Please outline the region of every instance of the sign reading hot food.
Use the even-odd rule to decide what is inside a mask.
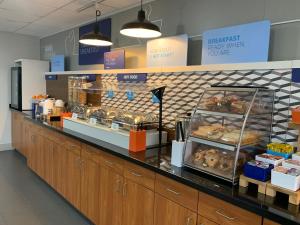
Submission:
[[[104,53],[110,51],[110,47],[103,47],[91,46],[80,44],[79,45],[79,65],[84,65],[103,64],[104,62]],[[111,37],[111,18],[107,18],[109,19],[101,20],[99,23],[99,31],[103,34],[108,37]],[[90,24],[86,25],[79,28],[79,38],[83,35],[94,31],[94,23]]]
[[[125,82],[129,83],[134,82],[132,83],[139,82],[144,82],[144,84],[147,80],[147,73],[123,73],[121,74],[117,74],[117,78],[118,82]]]
[[[263,62],[268,61],[269,44],[270,36],[270,29],[271,23],[267,20],[263,21],[246,24],[218,29],[210,30],[203,33],[202,56],[202,64],[211,64],[232,63],[255,62]]]

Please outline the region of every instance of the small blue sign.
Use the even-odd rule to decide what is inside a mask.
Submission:
[[[107,93],[107,97],[111,99],[114,97],[114,91],[112,90],[108,90]]]
[[[125,50],[121,49],[123,50],[118,50],[110,52],[108,52],[104,53],[104,69],[124,69],[125,67]]]
[[[96,75],[94,74],[90,74],[88,75],[84,75],[87,79],[88,82],[92,82],[96,81]]]
[[[122,74],[117,74],[117,78],[118,82],[129,82],[127,83],[134,82],[146,82],[147,80],[147,73],[126,73]]]
[[[296,83],[300,83],[300,68],[293,68],[292,71],[292,82]]]
[[[127,90],[126,92],[127,98],[129,101],[133,101],[134,99],[134,92],[130,90]]]
[[[104,62],[104,53],[110,51],[110,47],[101,47],[84,45],[79,43],[79,65],[84,65],[103,64]],[[108,37],[111,37],[111,18],[106,18],[108,19],[101,20],[99,23],[99,29],[102,34]],[[79,38],[83,35],[94,31],[94,23],[90,24],[86,25],[79,28]]]
[[[232,63],[255,62],[264,62],[268,61],[268,56],[270,36],[270,30],[271,24],[269,20],[262,21],[246,24],[218,29],[210,30],[203,33],[202,60],[202,64],[211,64]]]
[[[45,78],[47,80],[57,80],[57,75],[46,75]]]
[[[155,103],[160,103],[160,101],[156,96],[152,94],[152,102]]]
[[[51,58],[51,72],[65,71],[65,59],[64,55],[56,55]]]

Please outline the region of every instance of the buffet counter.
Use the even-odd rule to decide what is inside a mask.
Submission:
[[[251,186],[247,189],[237,186],[233,187],[229,184],[186,168],[180,168],[170,165],[170,147],[166,146],[161,149],[153,148],[141,153],[132,153],[125,149],[70,130],[61,128],[32,118],[31,112],[22,112],[12,111],[13,146],[26,157],[28,166],[73,205],[95,224],[128,224],[141,225],[186,224],[190,225],[203,224],[209,225],[214,224],[300,224],[300,215],[298,207],[284,202],[279,196],[275,199],[260,194]],[[166,215],[174,212],[174,216]],[[101,208],[104,203],[105,207]]]

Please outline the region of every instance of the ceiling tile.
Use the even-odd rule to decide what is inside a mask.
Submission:
[[[0,8],[8,10],[16,15],[19,14],[27,15],[31,15],[37,17],[43,16],[48,14],[52,11],[56,9],[56,7],[52,6],[48,6],[43,4],[43,1],[39,0],[5,0],[0,4]]]
[[[78,12],[79,9],[85,6],[89,3],[96,1],[94,0],[0,0],[0,30],[8,31],[43,37],[65,30],[78,25],[87,23],[95,19],[95,6],[92,6],[82,11]],[[98,9],[100,9],[103,16],[113,13],[113,12],[139,3],[139,0],[105,0],[100,4],[98,4]]]
[[[6,20],[0,19],[0,29],[1,31],[14,32],[18,29],[25,26],[26,25],[28,24],[23,22],[18,22]]]
[[[40,17],[35,16],[31,14],[27,14],[18,12],[19,11],[8,10],[0,8],[0,19],[2,20],[6,20],[20,22],[31,22],[39,18]]]
[[[125,0],[127,1],[123,0],[122,1],[118,0],[105,0],[105,1],[101,3],[112,7],[113,7],[121,9],[121,8],[126,7],[137,4],[141,1],[139,0]]]

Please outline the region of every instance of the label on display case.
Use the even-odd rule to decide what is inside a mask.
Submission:
[[[92,125],[96,125],[97,123],[97,119],[95,118],[90,118],[89,120],[89,124]]]
[[[254,62],[264,62],[268,61],[270,34],[271,22],[268,20],[257,22],[234,26],[211,30],[207,31],[203,33],[202,52],[202,64],[212,64]]]
[[[117,130],[115,131],[119,130],[119,124],[113,122],[111,125],[111,129],[113,130]]]
[[[78,114],[76,113],[72,113],[72,119],[77,120],[78,116]]]

